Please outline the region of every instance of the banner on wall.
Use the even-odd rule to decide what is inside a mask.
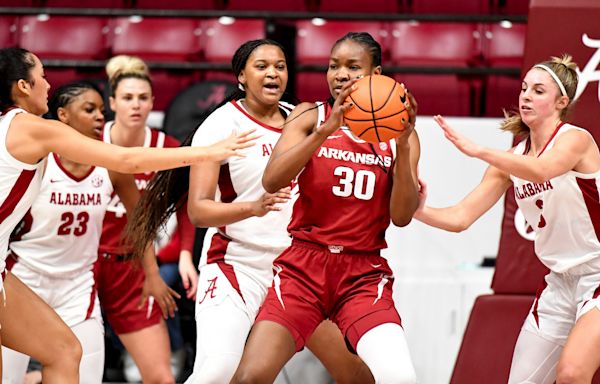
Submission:
[[[578,65],[579,81],[575,104],[568,121],[588,129],[600,144],[600,25],[598,15],[600,15],[600,0],[531,0],[528,21],[523,70],[528,69],[537,62],[546,60],[551,56],[560,56],[564,53],[570,54]],[[492,288],[497,293],[513,293],[534,294],[547,270],[538,260],[534,253],[533,244],[534,234],[517,207],[511,188],[505,198],[505,209],[495,274]]]

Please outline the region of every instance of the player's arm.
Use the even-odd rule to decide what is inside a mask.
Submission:
[[[10,153],[16,158],[27,163],[34,164],[50,152],[55,152],[73,161],[84,164],[96,165],[124,173],[136,173],[174,168],[188,165],[206,160],[217,159],[238,155],[237,150],[253,145],[254,136],[247,132],[226,139],[209,147],[157,148],[129,147],[122,147],[106,143],[84,136],[71,127],[55,120],[48,120],[26,113],[20,113],[15,116],[13,123],[18,123],[17,129],[10,129],[7,139],[7,146]]]
[[[344,111],[351,108],[351,104],[343,105],[344,100],[354,89],[353,85],[358,79],[353,79],[344,85],[333,106],[329,117],[325,123],[317,127],[318,112],[314,103],[303,103],[294,109],[287,119],[281,136],[276,145],[270,158],[263,177],[263,186],[267,192],[273,193],[289,185],[292,180],[299,174],[309,160],[316,149],[325,141],[327,137],[341,126]]]
[[[144,270],[145,278],[142,294],[140,302],[140,308],[151,297],[155,300],[160,307],[165,319],[169,316],[173,317],[174,313],[177,308],[174,297],[179,299],[180,295],[169,287],[160,276],[158,263],[157,262],[153,244],[150,242],[145,248],[141,262]],[[136,185],[133,175],[118,173],[110,170],[109,173],[115,192],[119,197],[127,212],[132,212],[140,197],[140,193]]]
[[[472,191],[461,201],[456,205],[444,208],[433,208],[425,205],[427,193],[426,187],[423,182],[421,186],[421,197],[418,209],[415,214],[415,218],[424,223],[445,230],[455,232],[460,232],[466,229],[493,206],[503,195],[512,184],[508,174],[490,165],[486,171],[479,185]]]
[[[409,134],[408,140],[397,140],[397,152],[394,169],[394,175],[392,191],[390,202],[390,214],[393,223],[398,226],[404,226],[410,223],[419,203],[418,186],[418,177],[417,173],[418,163],[420,156],[420,143],[416,131],[412,130]]]
[[[582,160],[593,142],[589,134],[578,130],[571,130],[560,135],[552,148],[538,157],[517,155],[513,153],[495,149],[482,147],[474,143],[456,131],[440,116],[434,116],[435,120],[444,131],[446,138],[452,142],[459,150],[469,156],[478,158],[506,172],[522,179],[537,183],[541,183],[563,174],[576,167]]]

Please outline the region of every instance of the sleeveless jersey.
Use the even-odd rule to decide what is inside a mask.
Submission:
[[[265,193],[262,183],[262,175],[274,147],[281,134],[281,128],[268,126],[249,116],[239,100],[227,103],[213,112],[202,124],[194,134],[192,146],[205,146],[213,144],[228,137],[234,132],[239,133],[255,128],[255,134],[260,136],[254,146],[243,150],[244,157],[231,157],[221,162],[217,188],[216,200],[226,203],[256,201]],[[268,249],[284,249],[292,242],[286,230],[289,222],[293,205],[291,201],[281,205],[281,211],[272,211],[261,217],[251,217],[238,222],[227,225],[218,229],[225,242],[234,241],[253,248]],[[293,106],[280,101],[280,109],[288,115]],[[239,262],[245,264],[244,259]]]
[[[395,141],[371,144],[355,138],[343,127],[328,137],[314,153],[298,177],[299,195],[294,207],[292,220],[288,228],[292,237],[328,247],[331,252],[354,251],[375,251],[387,247],[385,240],[385,231],[390,223],[389,205],[393,179],[393,168],[395,157]],[[325,103],[319,103],[318,114],[318,125],[323,123],[331,108]]]
[[[125,208],[117,194],[113,192],[112,197],[107,209],[104,221],[99,250],[100,253],[123,254],[130,252],[130,249],[122,244],[122,234],[127,221],[126,212]],[[160,131],[145,127],[145,141],[142,147],[154,147],[158,148],[169,147],[178,147],[179,143],[176,139],[171,137]],[[155,172],[147,172],[134,175],[137,188],[142,192],[146,187]],[[103,141],[107,143],[111,143],[110,133],[114,122],[107,122],[104,128],[103,135]]]
[[[579,173],[572,170],[542,183],[535,183],[512,176],[516,201],[528,224],[536,232],[535,250],[542,263],[554,272],[562,273],[592,261],[600,256],[600,199],[599,195],[600,171],[590,174]],[[565,132],[574,129],[588,132],[583,129],[569,124],[559,126],[546,146],[540,154],[552,148],[557,138]],[[516,146],[514,153],[524,155],[528,152],[529,143],[527,139]]]
[[[41,161],[33,165],[22,162],[14,158],[8,151],[6,144],[7,133],[12,120],[17,113],[26,113],[23,109],[14,108],[0,117],[0,272],[4,272],[10,234],[31,206],[40,189],[45,161]]]
[[[90,270],[97,257],[97,253],[104,215],[113,190],[108,171],[100,167],[91,167],[87,174],[82,177],[76,177],[63,167],[57,154],[50,154],[45,171],[40,192],[29,211],[11,236],[10,249],[18,258],[20,262],[40,274],[63,278],[68,278]]]

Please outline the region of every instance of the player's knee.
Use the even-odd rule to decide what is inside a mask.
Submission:
[[[159,384],[175,384],[175,380],[169,365],[165,367],[158,368],[156,367],[150,372],[141,372],[142,378],[142,383]]]
[[[230,383],[231,384],[258,384],[266,382],[265,380],[261,378],[258,371],[251,369],[246,369],[240,366],[236,372]]]
[[[45,350],[45,355],[38,359],[43,366],[48,367],[61,367],[61,370],[78,370],[82,355],[82,348],[80,342],[73,333],[67,333],[54,340],[52,344],[47,346]]]
[[[576,363],[560,361],[557,367],[556,378],[556,384],[566,384],[588,382],[592,379],[593,371],[591,375],[585,371],[581,365]]]

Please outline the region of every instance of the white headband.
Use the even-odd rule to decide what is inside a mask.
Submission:
[[[565,87],[556,74],[552,69],[545,65],[541,64],[538,64],[533,67],[535,68],[539,68],[544,70],[550,74],[557,84],[563,96],[568,96]]]

